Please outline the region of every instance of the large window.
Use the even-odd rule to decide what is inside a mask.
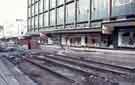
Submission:
[[[32,6],[32,16],[34,16],[34,6]]]
[[[59,5],[64,4],[64,0],[57,0],[57,5]]]
[[[33,17],[31,23],[32,21],[32,29],[34,29],[34,19]]]
[[[43,0],[40,0],[39,5],[39,11],[40,13],[43,12]]]
[[[113,0],[112,4],[113,3],[112,7],[113,5],[112,10],[112,16],[118,16],[123,15],[134,14],[135,12],[134,13],[135,9],[135,2],[134,4],[135,0]]]
[[[71,3],[71,4],[66,5],[66,23],[74,23],[75,19],[75,3]]]
[[[35,16],[35,28],[38,28],[38,16]]]
[[[31,0],[28,0],[28,4],[30,7],[31,3]]]
[[[109,0],[92,0],[92,17],[93,21],[95,19],[100,19],[104,18],[109,17]],[[115,1],[117,0],[113,0]]]
[[[57,9],[57,24],[60,25],[58,24],[63,24],[64,22],[64,7],[61,7]]]
[[[90,12],[90,0],[79,0],[77,4],[77,19],[78,23],[80,21],[88,21]]]
[[[43,27],[43,14],[39,15],[39,26],[42,27]]]
[[[56,0],[50,0],[50,8],[54,8],[56,5]]]
[[[28,29],[31,29],[31,19],[28,19]]]
[[[135,32],[119,32],[119,37],[118,42],[119,46],[124,47],[135,47]]]
[[[51,10],[53,11],[50,11],[50,24],[51,26],[55,25],[55,22],[56,18],[55,20],[56,16],[55,17],[56,13],[55,10]]]
[[[28,8],[28,17],[31,17],[31,8]]]
[[[49,9],[49,0],[44,0],[44,9],[45,11]]]
[[[32,0],[32,4],[33,4],[35,0]]]
[[[66,2],[73,1],[71,0],[66,0]]]
[[[35,6],[35,14],[38,14],[38,3],[36,3]]]
[[[45,27],[48,26],[48,12],[46,13],[44,13],[44,25]]]

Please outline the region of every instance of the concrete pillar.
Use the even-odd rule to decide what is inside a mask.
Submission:
[[[53,44],[53,40],[50,38],[48,38],[48,44]]]
[[[86,36],[81,36],[81,46],[86,46],[86,41],[85,43],[86,39],[85,41],[86,37],[85,39]]]
[[[62,42],[61,40],[62,45],[66,45],[66,39],[63,35],[62,38]]]
[[[67,45],[70,46],[71,45],[70,40],[71,39],[67,39]]]

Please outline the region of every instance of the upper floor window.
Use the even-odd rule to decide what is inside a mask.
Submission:
[[[75,19],[75,3],[71,3],[71,4],[66,5],[66,23],[74,23]]]
[[[59,5],[64,4],[64,0],[57,0],[57,5]]]
[[[104,18],[109,17],[109,0],[92,0],[92,19],[100,19]]]
[[[55,17],[56,18],[55,14],[56,16],[55,10],[51,10],[53,11],[50,11],[50,24],[51,26],[55,25],[55,19],[56,21]]]
[[[88,21],[89,20],[90,8],[90,0],[79,0],[77,4],[77,21]]]
[[[115,1],[114,6],[119,6],[128,4],[134,1],[132,0],[113,0]]]
[[[43,0],[40,0],[39,5],[39,12],[43,12]]]
[[[46,13],[44,13],[44,25],[45,27],[48,26],[48,19],[49,21],[48,16],[48,12]]]
[[[58,24],[63,24],[64,22],[64,7],[61,7],[57,9],[57,24],[60,25]]]
[[[38,3],[36,3],[35,6],[35,14],[38,14]]]
[[[56,0],[50,0],[50,8],[54,8],[56,5]]]
[[[48,10],[49,8],[49,0],[44,0],[44,10]]]

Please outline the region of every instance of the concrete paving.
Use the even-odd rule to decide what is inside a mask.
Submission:
[[[133,50],[110,50],[104,49],[88,48],[78,48],[70,47],[72,48],[65,47],[65,50],[63,49],[59,46],[54,46],[46,45],[48,46],[44,46],[44,48],[42,48],[43,51],[57,53],[63,55],[67,55],[77,57],[82,57],[88,60],[90,59],[91,60],[95,60],[101,62],[107,63],[111,64],[110,63],[114,65],[117,65],[130,68],[135,69],[135,51]]]
[[[36,85],[36,83],[35,83],[25,75],[16,67],[9,62],[8,63],[4,57],[4,60],[1,56],[0,58],[0,85]]]

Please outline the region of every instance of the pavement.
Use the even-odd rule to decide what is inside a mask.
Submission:
[[[63,49],[59,46],[51,45],[53,46],[49,45],[47,45],[43,47],[42,45],[42,50],[47,52],[58,53],[58,54],[72,56],[84,58],[87,60],[94,60],[96,61],[110,64],[117,65],[133,69],[135,69],[135,50],[110,50],[104,49],[88,48],[78,48],[72,47],[68,48],[70,47],[65,47],[65,49]]]
[[[8,61],[4,58],[0,57],[0,85],[36,85],[36,83],[34,82],[24,74],[15,66]]]

